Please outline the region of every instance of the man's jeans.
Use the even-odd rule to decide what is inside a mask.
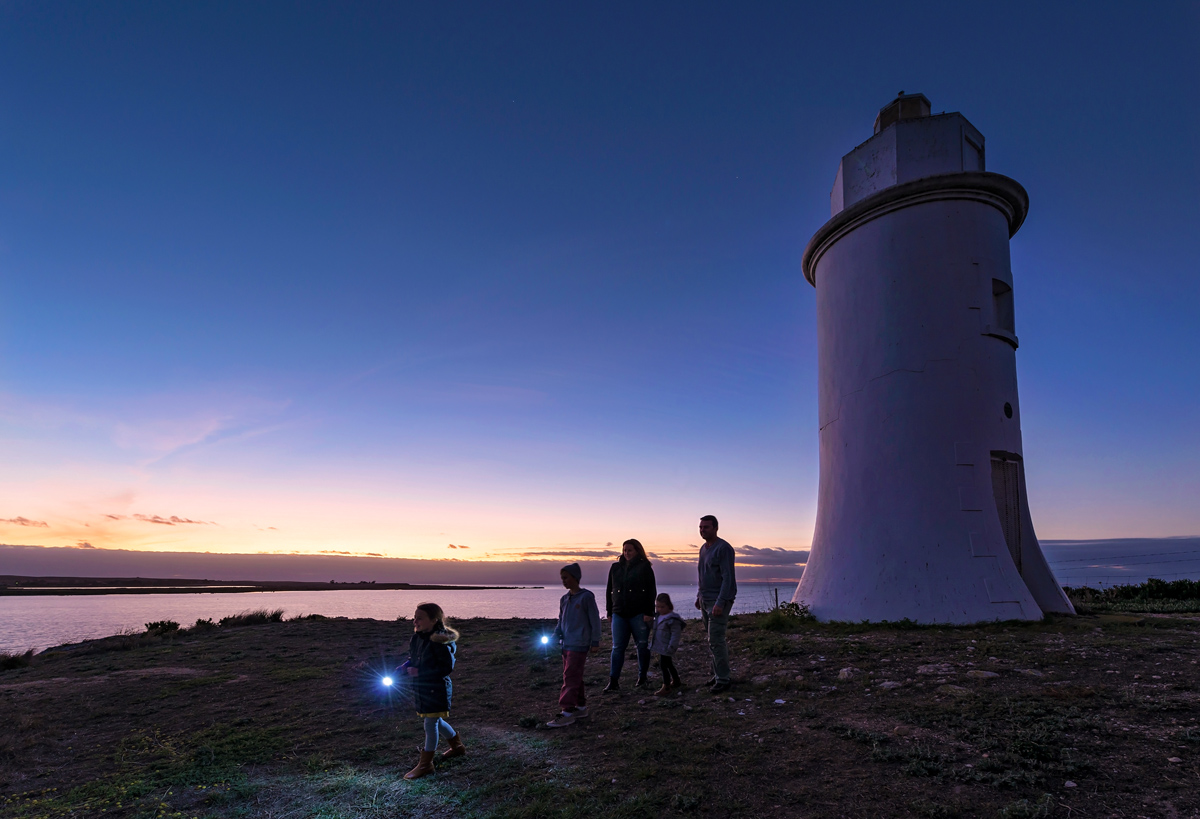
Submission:
[[[641,614],[628,617],[612,614],[611,621],[613,644],[610,660],[610,677],[615,678],[619,677],[625,660],[625,653],[631,634],[637,646],[639,677],[645,677],[648,673],[651,657],[648,645],[649,627]]]
[[[703,622],[707,635],[712,658],[712,665],[713,675],[718,683],[728,683],[730,679],[730,669],[728,648],[726,640],[726,633],[729,615],[728,611],[718,616],[710,613],[716,601],[704,601],[702,605]]]

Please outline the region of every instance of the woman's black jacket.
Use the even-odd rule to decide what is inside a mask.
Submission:
[[[630,562],[623,556],[610,567],[606,597],[606,610],[609,616],[616,615],[626,617],[641,615],[653,616],[655,612],[656,585],[654,573],[650,562],[640,557],[636,557]]]
[[[418,669],[418,675],[407,678],[414,694],[415,710],[420,714],[446,712],[450,710],[452,687],[450,676],[455,664],[456,643],[457,633],[449,630],[438,630],[429,633],[415,632],[411,639],[409,657],[404,665]]]

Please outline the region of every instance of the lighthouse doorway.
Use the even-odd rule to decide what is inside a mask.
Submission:
[[[1013,453],[994,451],[991,454],[993,493],[1001,526],[1007,546],[1018,572],[1022,572],[1021,526],[1020,489],[1022,464],[1020,455]]]

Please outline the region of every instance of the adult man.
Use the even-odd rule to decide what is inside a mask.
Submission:
[[[736,594],[736,585],[734,565],[734,551],[730,544],[717,536],[718,522],[716,516],[706,515],[699,520],[699,532],[705,543],[700,547],[698,561],[698,573],[699,577],[696,607],[702,611],[704,625],[708,638],[712,661],[711,693],[719,693],[731,688],[729,659],[726,632],[728,619]]]

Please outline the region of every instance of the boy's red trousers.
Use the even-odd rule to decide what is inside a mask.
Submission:
[[[588,651],[579,651],[563,650],[563,683],[559,699],[560,708],[564,711],[572,711],[577,707],[586,705],[586,699],[583,682],[584,669]]]

